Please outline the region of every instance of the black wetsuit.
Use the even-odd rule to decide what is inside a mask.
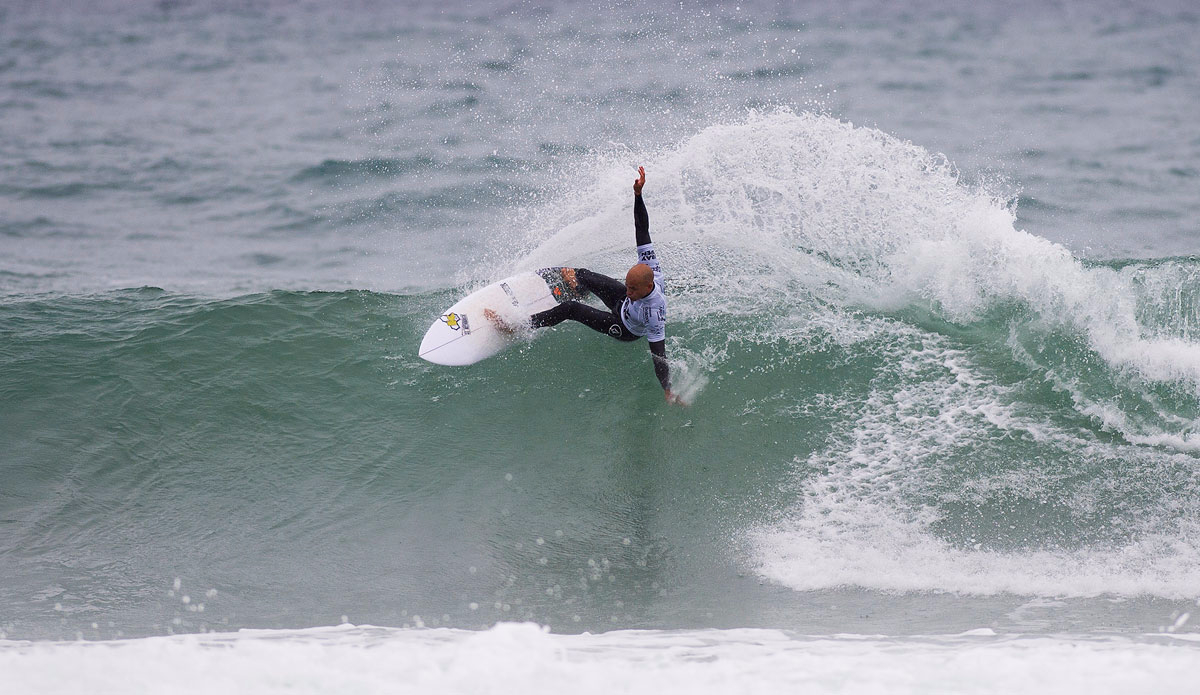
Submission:
[[[632,342],[643,336],[633,333],[621,318],[622,306],[626,304],[627,297],[625,284],[621,281],[580,267],[575,274],[579,289],[591,292],[606,305],[608,312],[577,301],[564,301],[552,309],[532,315],[533,327],[549,327],[569,319],[579,322],[601,333],[605,333],[618,340]],[[649,218],[641,195],[635,195],[634,207],[635,235],[640,261],[649,263],[656,272],[656,291],[661,293],[660,275],[656,257],[649,234]],[[664,390],[670,390],[669,368],[665,348],[665,339],[648,342],[652,356],[655,374]],[[664,321],[666,316],[659,314],[659,320]],[[665,311],[665,298],[662,304]]]

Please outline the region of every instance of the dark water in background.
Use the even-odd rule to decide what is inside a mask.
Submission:
[[[646,8],[357,4],[334,11],[314,4],[54,3],[0,9],[0,633],[18,639],[357,623],[470,627],[528,618],[565,632],[637,627],[784,627],[812,634],[955,632],[983,626],[1010,632],[1146,632],[1172,625],[1194,606],[1200,581],[1197,438],[1200,409],[1196,239],[1200,17],[1186,4],[840,5]],[[430,320],[471,286],[537,265],[578,264],[618,274],[631,261],[628,186],[637,163],[648,167],[647,201],[672,291],[669,347],[692,408],[665,408],[644,352],[565,327],[478,366],[451,370],[419,361],[414,349]]]

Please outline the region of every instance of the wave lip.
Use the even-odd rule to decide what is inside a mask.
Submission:
[[[781,110],[749,114],[737,122],[717,123],[645,160],[654,187],[647,192],[654,234],[671,283],[673,315],[691,318],[718,314],[795,324],[827,311],[861,311],[889,315],[923,312],[954,327],[1000,337],[1016,362],[1040,373],[1054,389],[1071,397],[1076,411],[1132,443],[1200,451],[1200,341],[1186,329],[1200,316],[1200,263],[1186,259],[1107,264],[1083,262],[1065,247],[1017,228],[1017,198],[962,184],[957,168],[943,156],[881,132],[816,114]],[[582,167],[590,188],[571,191],[560,204],[531,210],[523,222],[530,230],[521,251],[506,264],[484,267],[472,280],[478,283],[521,270],[560,264],[620,268],[628,255],[626,237],[612,230],[628,229],[626,201],[611,192],[622,190],[635,162],[627,150],[600,152]]]

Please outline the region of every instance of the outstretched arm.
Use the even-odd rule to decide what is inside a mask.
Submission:
[[[665,344],[665,340],[661,340],[648,343],[652,356],[655,373],[663,389],[666,400],[670,403],[682,403],[681,399],[673,393],[670,387],[670,381],[669,364],[666,357]]]
[[[645,172],[644,167],[639,167],[639,177],[633,184],[635,198],[634,203],[634,213],[636,245],[641,246],[652,243],[649,234],[649,221],[648,214],[641,196],[641,192],[645,182]]]

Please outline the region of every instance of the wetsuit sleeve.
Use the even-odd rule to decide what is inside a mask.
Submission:
[[[648,342],[652,356],[655,374],[664,390],[670,390],[670,384],[669,365],[666,356],[665,341],[662,340],[654,342]]]
[[[652,243],[649,233],[649,221],[648,214],[641,195],[637,193],[634,200],[634,213],[636,245],[639,246],[647,245]]]

